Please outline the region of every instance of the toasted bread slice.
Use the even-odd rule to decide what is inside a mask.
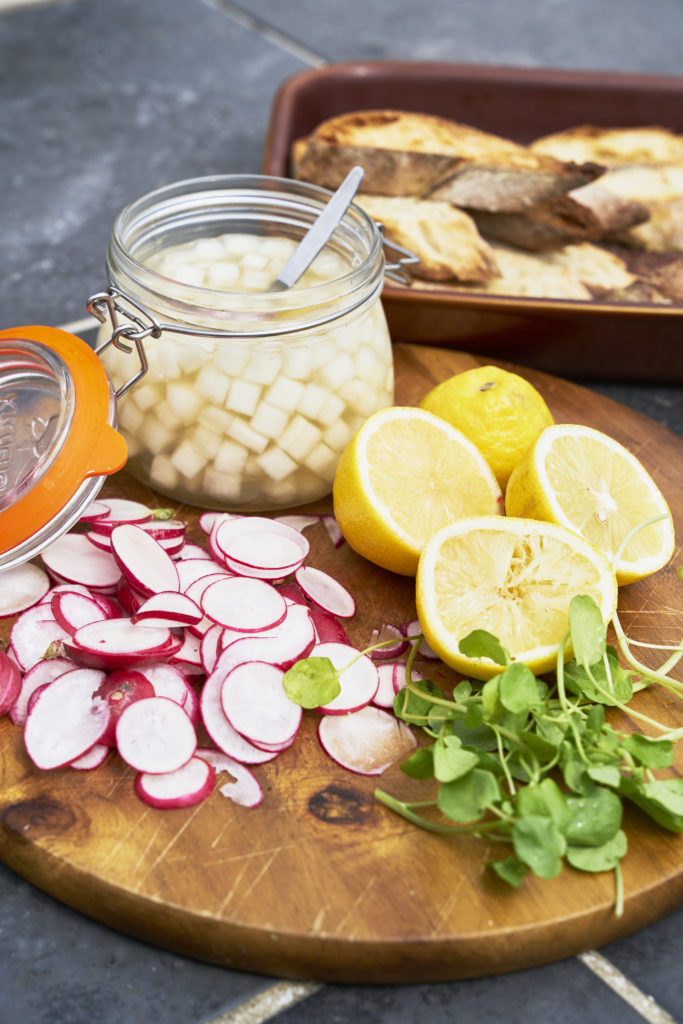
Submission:
[[[683,253],[683,197],[673,199],[648,203],[649,217],[646,222],[622,231],[612,231],[610,240],[632,247],[655,253]]]
[[[541,251],[555,248],[572,242],[584,240],[597,240],[602,234],[601,223],[589,207],[582,204],[567,195],[547,200],[530,207],[527,211],[516,213],[494,213],[487,211],[472,211],[473,218],[483,237],[530,251]]]
[[[627,164],[653,164],[683,161],[683,136],[661,126],[650,126],[623,128],[617,127],[606,127],[584,124],[541,137],[533,142],[530,147],[536,153],[552,156],[558,159],[580,163],[593,161],[611,167]]]
[[[480,235],[472,219],[465,213],[446,203],[407,197],[392,197],[361,194],[356,197],[356,202],[376,221],[381,223],[386,237],[414,253],[421,261],[411,269],[414,276],[435,281],[459,280],[464,281],[485,281],[498,274],[498,268],[491,249]]]
[[[315,129],[302,153],[297,153],[296,170],[297,177],[335,189],[352,165],[358,163],[365,168],[364,191],[386,195],[412,195],[447,201],[459,206],[506,212],[522,210],[546,198],[565,193],[593,180],[603,172],[595,163],[577,166],[532,151],[508,139],[439,116],[395,110],[365,110],[343,114],[323,122]]]

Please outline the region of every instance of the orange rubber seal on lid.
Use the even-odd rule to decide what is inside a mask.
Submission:
[[[73,416],[68,434],[54,460],[35,486],[0,514],[0,551],[6,551],[23,542],[52,520],[67,504],[87,477],[110,475],[125,466],[128,452],[124,439],[109,423],[111,396],[110,386],[104,367],[91,347],[79,338],[56,328],[41,326],[27,326],[0,331],[0,340],[24,340],[37,342],[53,350],[62,360],[70,373],[74,394]]]

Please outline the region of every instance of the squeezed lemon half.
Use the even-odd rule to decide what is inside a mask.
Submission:
[[[470,658],[459,651],[459,644],[472,630],[483,629],[493,634],[509,652],[513,660],[525,663],[536,675],[555,667],[559,644],[568,627],[568,610],[571,599],[578,594],[590,595],[596,602],[605,621],[611,620],[617,605],[617,582],[607,557],[576,533],[555,524],[521,518],[486,516],[460,520],[444,526],[424,545],[416,577],[416,598],[419,621],[427,641],[440,658],[465,676],[486,680],[504,669],[488,658]]]
[[[507,515],[528,517],[560,524],[578,533],[607,555],[612,562],[620,585],[632,582],[658,571],[669,561],[674,551],[675,539],[672,515],[667,502],[651,476],[635,455],[614,439],[596,429],[581,425],[558,424],[548,427],[542,432],[513,472],[507,486],[505,502]],[[637,530],[624,545],[625,540],[635,527],[658,517],[659,521]]]
[[[399,574],[414,575],[423,546],[431,535],[446,523],[466,516],[503,513],[502,493],[489,466],[475,445],[447,422],[427,411],[415,407],[393,406],[371,415],[358,430],[343,452],[336,471],[333,488],[334,513],[345,538],[352,548],[372,562]]]

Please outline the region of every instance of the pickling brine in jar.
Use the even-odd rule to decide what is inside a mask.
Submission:
[[[381,237],[375,224],[357,206],[350,207],[330,241],[296,285],[284,291],[266,291],[330,196],[325,190],[287,180],[249,176],[228,176],[177,183],[143,197],[122,211],[115,224],[107,260],[114,326],[122,335],[100,353],[114,387],[119,389],[139,370],[138,354],[126,328],[140,332],[147,366],[143,376],[118,400],[118,425],[129,446],[128,471],[156,490],[183,503],[237,511],[261,511],[303,504],[329,494],[339,456],[357,427],[373,412],[393,402],[393,366],[390,338],[380,299],[384,270]],[[112,322],[101,327],[98,345],[112,335]]]

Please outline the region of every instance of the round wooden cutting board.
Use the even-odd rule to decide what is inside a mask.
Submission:
[[[683,902],[683,838],[661,830],[634,809],[626,812],[629,851],[623,864],[625,901],[623,917],[614,915],[614,876],[585,874],[567,868],[551,883],[530,876],[518,891],[508,887],[484,867],[495,852],[480,840],[445,838],[414,828],[373,800],[376,785],[396,795],[421,799],[425,790],[394,767],[379,779],[357,776],[333,764],[317,744],[315,713],[308,711],[296,744],[269,764],[253,769],[264,787],[264,802],[254,810],[237,806],[217,792],[195,809],[160,811],[143,805],[133,793],[133,773],[115,755],[95,771],[38,771],[24,753],[21,730],[4,717],[0,722],[0,856],[11,868],[61,901],[115,928],[174,951],[232,967],[273,975],[359,983],[426,982],[494,974],[559,959],[623,936],[657,919]],[[673,507],[679,539],[683,534],[683,441],[644,417],[588,390],[535,372],[521,371],[540,389],[558,421],[592,424],[626,444],[649,469]],[[310,562],[335,574],[355,595],[359,609],[347,628],[353,642],[364,647],[382,621],[403,623],[415,617],[413,582],[374,567],[344,545],[335,549],[321,523],[306,531],[311,543]],[[683,631],[682,591],[675,567],[683,562],[680,545],[668,569],[622,590],[619,607],[626,630],[634,639],[677,644]],[[396,346],[396,401],[414,405],[438,380],[484,361],[465,354],[422,346]],[[683,723],[683,702],[661,692],[638,694],[637,706],[671,723]],[[107,482],[103,493],[139,498],[152,506],[169,505],[122,473]],[[177,509],[198,538],[197,510]],[[439,663],[429,665],[431,677],[447,681],[450,673]],[[311,511],[330,511],[330,502],[319,502]]]

